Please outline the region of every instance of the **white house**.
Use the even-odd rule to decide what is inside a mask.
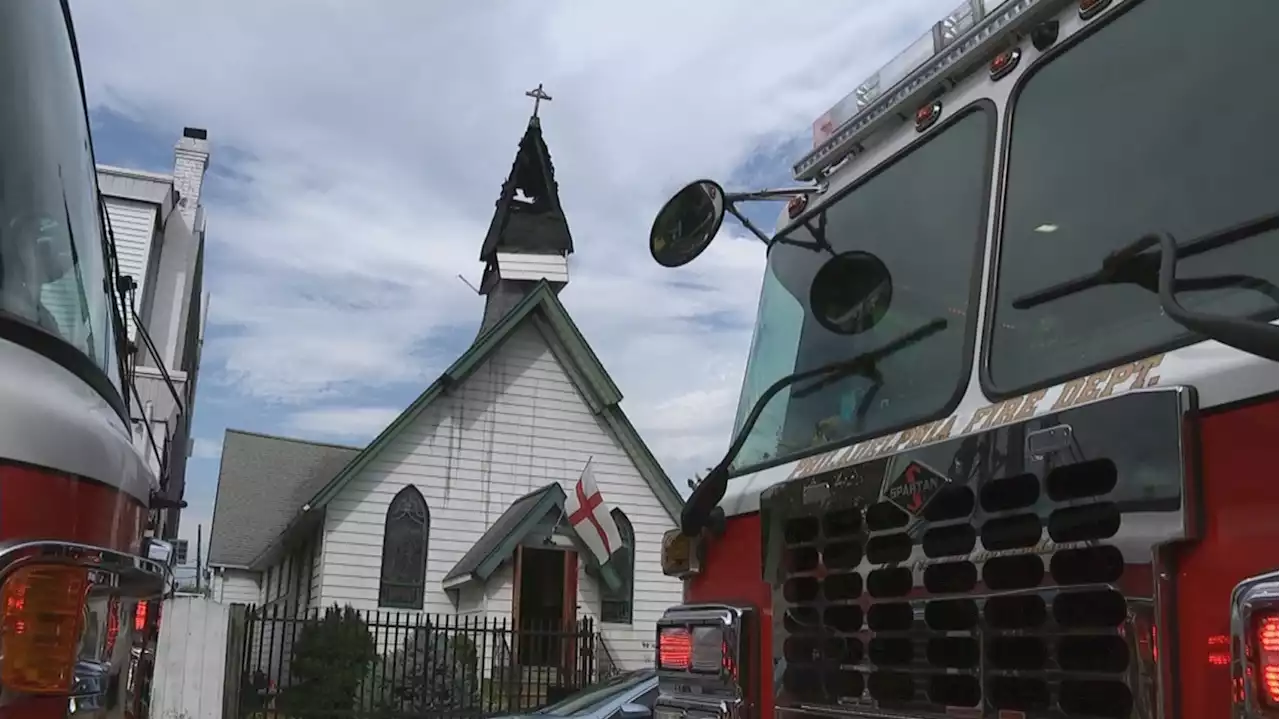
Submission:
[[[659,557],[662,534],[675,527],[682,500],[619,406],[622,396],[556,296],[568,281],[567,257],[573,250],[538,118],[532,118],[480,254],[487,267],[480,287],[487,300],[480,331],[470,348],[366,448],[343,447],[228,430],[224,443],[210,544],[214,597],[220,601],[316,608],[338,603],[364,610],[391,610],[506,618],[515,627],[593,618],[614,664],[632,669],[652,663],[654,624],[666,607],[681,602],[682,585],[661,573]],[[626,549],[608,563],[618,569],[615,582],[602,582],[598,565],[566,517],[565,505],[589,461],[603,501],[610,506]]]
[[[130,361],[137,393],[131,405],[134,441],[161,480],[166,509],[153,509],[147,529],[165,540],[177,538],[181,503],[185,489],[185,477],[208,299],[203,283],[206,213],[200,197],[211,154],[206,130],[187,126],[175,146],[172,172],[160,173],[103,165],[97,167],[98,185],[115,246],[120,274],[134,283],[126,316],[128,338],[134,348]]]

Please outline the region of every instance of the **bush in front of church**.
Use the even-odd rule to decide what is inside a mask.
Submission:
[[[375,662],[365,682],[363,693],[365,710],[379,714],[418,713],[445,710],[461,710],[480,709],[478,676],[475,645],[462,636],[452,636],[427,624],[414,628],[401,647]]]
[[[376,645],[365,622],[352,606],[339,607],[336,603],[327,609],[321,621],[308,621],[300,631],[294,644],[291,666],[292,681],[279,698],[279,708],[296,716],[305,716],[311,713],[349,711],[355,708],[357,693],[370,665],[377,657]]]

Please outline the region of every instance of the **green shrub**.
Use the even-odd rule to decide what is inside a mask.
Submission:
[[[450,637],[444,632],[427,625],[415,628],[401,647],[375,662],[364,683],[364,709],[380,714],[403,713],[419,713],[443,710],[471,709],[479,706],[479,683],[476,648],[468,638],[460,636]]]
[[[355,708],[357,692],[371,662],[377,658],[376,645],[365,623],[352,606],[340,607],[336,604],[327,609],[321,621],[307,622],[299,633],[293,647],[291,666],[292,683],[281,694],[278,704],[280,709],[295,715],[317,712],[349,711]]]

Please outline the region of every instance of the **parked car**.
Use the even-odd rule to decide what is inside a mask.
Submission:
[[[510,715],[509,719],[650,719],[658,691],[656,671],[652,667],[618,674],[602,682],[586,687],[563,699],[540,709],[521,715]]]

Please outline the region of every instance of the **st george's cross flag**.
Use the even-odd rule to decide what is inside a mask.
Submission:
[[[612,507],[606,504],[597,486],[589,459],[574,489],[567,498],[565,508],[570,525],[601,567],[601,577],[611,588],[620,581],[615,572],[610,570],[609,561],[623,546],[618,526],[612,514]]]

